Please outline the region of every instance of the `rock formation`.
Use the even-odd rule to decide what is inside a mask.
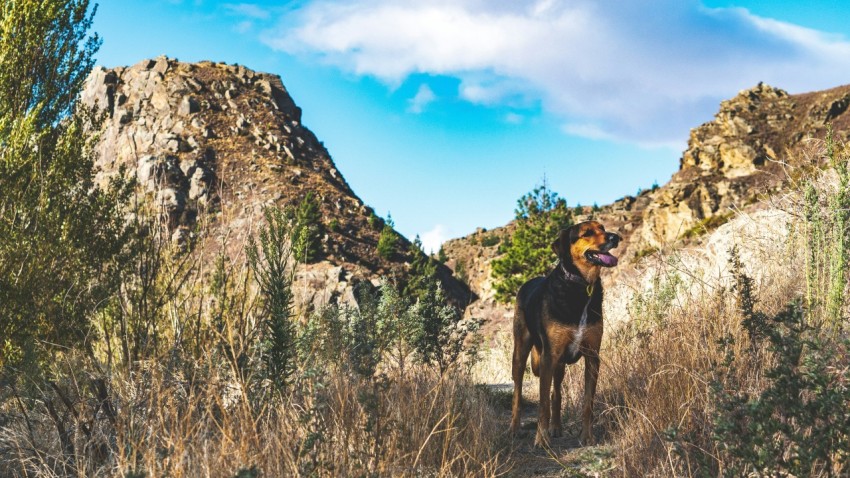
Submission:
[[[242,66],[208,62],[192,64],[161,57],[130,66],[111,69],[97,68],[90,74],[81,98],[85,104],[99,108],[106,115],[97,146],[101,182],[118,173],[137,180],[140,192],[161,212],[172,240],[184,247],[200,248],[203,256],[209,258],[223,249],[231,258],[242,254],[246,238],[262,224],[264,207],[271,205],[283,207],[300,202],[309,191],[317,196],[323,219],[322,258],[317,264],[298,266],[297,304],[317,306],[332,301],[353,301],[353,283],[360,281],[377,283],[384,277],[403,275],[407,267],[409,242],[402,238],[396,254],[388,260],[377,255],[376,247],[383,222],[353,192],[320,141],[301,122],[301,113],[278,76],[258,73]],[[450,293],[468,298],[468,291],[444,269],[443,278]]]
[[[821,158],[811,157],[810,151],[826,137],[828,125],[832,127],[836,141],[850,140],[850,85],[824,91],[794,95],[761,83],[722,103],[713,120],[691,130],[688,146],[680,160],[680,168],[666,185],[645,191],[636,197],[627,196],[592,213],[588,208],[576,220],[595,218],[604,223],[608,229],[619,231],[625,239],[616,251],[621,258],[620,266],[602,276],[606,283],[626,272],[645,256],[698,236],[706,230],[720,225],[736,213],[781,190],[790,179],[788,166],[817,167]],[[449,267],[463,266],[471,288],[481,299],[469,307],[471,312],[498,321],[512,314],[511,308],[493,301],[490,262],[498,255],[496,247],[482,247],[480,231],[469,236],[449,241],[444,245]],[[513,224],[486,233],[503,237],[509,235]]]

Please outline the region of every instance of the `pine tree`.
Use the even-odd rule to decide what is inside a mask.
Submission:
[[[101,41],[96,34],[88,35],[94,13],[87,0],[17,0],[4,2],[0,8],[0,305],[0,366],[29,357],[44,360],[45,352],[81,343],[92,337],[91,317],[108,304],[119,284],[121,258],[129,239],[123,211],[131,190],[118,180],[103,188],[94,187],[93,139],[88,133],[94,115],[78,105],[77,99]]]
[[[402,293],[407,297],[420,298],[431,291],[432,284],[436,284],[437,270],[437,265],[435,261],[423,253],[422,248],[422,243],[420,238],[417,234],[408,251],[412,258],[408,275],[407,284]]]
[[[512,301],[520,286],[531,278],[547,273],[556,259],[550,245],[562,228],[570,227],[572,219],[571,212],[567,207],[566,201],[558,196],[556,192],[550,190],[544,177],[542,184],[520,198],[515,212],[516,228],[510,239],[502,242],[499,249],[501,256],[492,261],[492,274],[495,281],[496,299],[505,303]]]
[[[321,244],[320,239],[323,232],[319,203],[312,191],[307,193],[303,200],[295,207],[287,210],[287,218],[292,225],[291,237],[293,258],[300,263],[310,263],[316,260],[321,252]]]
[[[261,320],[263,362],[266,376],[280,391],[289,386],[296,365],[296,328],[292,317],[293,297],[292,288],[293,274],[290,267],[290,259],[292,252],[288,245],[291,235],[291,224],[277,208],[269,208],[264,211],[267,224],[259,232],[259,244],[251,235],[246,248],[248,262],[259,287],[262,309]]]
[[[398,241],[398,237],[394,229],[394,223],[390,214],[388,213],[387,219],[381,231],[377,247],[377,251],[379,256],[385,259],[390,259],[395,254]]]

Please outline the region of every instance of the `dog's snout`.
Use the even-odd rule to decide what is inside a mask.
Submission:
[[[606,241],[614,245],[612,247],[616,247],[619,243],[622,238],[618,234],[612,233],[606,233]]]

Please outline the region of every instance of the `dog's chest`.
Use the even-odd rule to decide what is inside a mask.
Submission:
[[[589,298],[577,304],[575,300],[571,302],[572,307],[565,307],[561,304],[548,303],[544,307],[544,313],[550,320],[546,321],[546,334],[553,349],[559,352],[561,362],[569,364],[576,362],[580,358],[584,342],[598,334],[596,329],[600,329],[599,316],[594,312],[593,303]]]

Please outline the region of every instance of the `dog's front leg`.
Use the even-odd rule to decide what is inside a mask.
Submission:
[[[565,365],[561,363],[554,364],[552,393],[551,416],[549,428],[550,436],[554,438],[563,436],[561,416],[562,394],[562,385],[565,373]]]
[[[551,355],[548,347],[544,346],[540,356],[540,370],[539,409],[539,415],[535,446],[541,447],[545,447],[549,446],[549,430],[548,430],[550,419],[550,391],[552,383],[553,373],[553,364]]]
[[[512,415],[510,428],[510,432],[515,436],[519,433],[521,422],[522,384],[528,355],[532,345],[531,339],[527,332],[519,333],[515,331],[515,344],[512,362],[512,376],[514,383],[514,390],[512,402]]]
[[[584,357],[585,365],[585,385],[581,434],[579,439],[583,445],[587,445],[592,444],[592,435],[591,431],[593,414],[593,404],[599,372],[600,360],[597,353],[589,353]]]

